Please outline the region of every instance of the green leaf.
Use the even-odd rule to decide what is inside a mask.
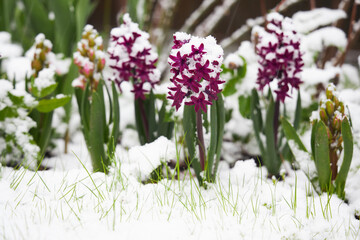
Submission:
[[[242,79],[246,76],[247,68],[247,62],[245,58],[241,56],[239,57],[242,58],[243,62],[243,65],[238,68],[237,71],[237,76],[241,79]]]
[[[64,96],[66,97],[58,98],[46,99],[40,100],[38,106],[35,108],[40,112],[44,112],[42,113],[50,112],[59,107],[63,106],[67,103],[68,103],[71,98],[71,96]]]
[[[57,83],[52,84],[47,87],[40,90],[38,89],[36,85],[33,84],[33,80],[32,82],[32,89],[31,91],[34,96],[38,98],[42,98],[47,96],[53,93],[56,89],[58,85]]]
[[[147,138],[145,133],[145,129],[143,123],[142,117],[141,115],[140,104],[142,104],[138,101],[144,101],[140,99],[135,99],[134,101],[135,115],[136,131],[137,129],[140,144],[143,145],[147,143]]]
[[[112,100],[113,104],[112,111],[113,111],[112,118],[113,126],[109,141],[108,142],[108,148],[107,148],[110,155],[111,156],[113,156],[115,152],[115,148],[118,140],[119,134],[120,113],[120,108],[119,104],[118,95],[114,82],[112,82]]]
[[[90,153],[93,168],[94,172],[107,172],[107,168],[109,164],[109,159],[107,159],[105,154],[104,147],[104,128],[105,124],[103,116],[104,112],[104,99],[101,99],[99,92],[101,88],[99,86],[97,91],[92,93],[92,100],[90,112],[89,133],[89,140],[88,149]]]
[[[275,103],[270,92],[270,102],[267,110],[265,127],[266,145],[267,154],[265,159],[263,155],[265,165],[271,175],[278,175],[279,173],[281,162],[277,149],[277,147],[275,141],[275,137],[274,128],[275,105]]]
[[[24,106],[25,106],[24,101],[24,96],[17,96],[10,93],[12,92],[8,92],[8,96],[14,105],[19,107]]]
[[[235,94],[237,90],[236,87],[236,85],[239,81],[240,83],[241,78],[237,76],[236,76],[232,78],[225,83],[225,86],[222,92],[225,97]]]
[[[328,191],[330,186],[329,184],[331,180],[330,158],[329,153],[329,143],[327,131],[325,124],[321,121],[319,121],[316,127],[315,134],[314,151],[315,149],[314,157],[315,155],[315,162],[318,174],[320,186],[323,192],[324,191]]]
[[[244,97],[246,96],[242,95],[238,97],[239,109],[239,110],[241,114],[244,118],[250,119],[251,117],[251,96]]]
[[[10,107],[6,107],[1,110],[0,111],[0,121],[4,121],[6,117],[7,118],[13,118],[18,116],[18,113],[16,109]]]
[[[255,136],[256,139],[260,149],[261,154],[263,158],[266,158],[266,153],[263,142],[262,141],[260,137],[261,132],[262,134],[263,124],[259,100],[259,97],[256,89],[254,89],[252,90],[251,101],[251,119],[252,119]]]
[[[208,148],[206,169],[206,177],[208,181],[211,181],[212,175],[213,167],[215,152],[217,147],[218,135],[218,113],[216,100],[212,100],[212,104],[210,107],[210,143]]]
[[[91,2],[88,0],[76,0],[74,4],[75,9],[76,29],[76,40],[78,41],[81,37],[82,33],[88,17],[92,12],[97,4],[97,1]]]
[[[212,181],[215,181],[217,171],[220,160],[221,155],[221,151],[223,139],[224,132],[225,118],[225,111],[223,98],[220,92],[218,95],[218,100],[216,101],[217,107],[218,128],[217,132],[218,132],[217,136],[216,151],[216,155],[215,166],[212,173]]]
[[[155,138],[154,134],[158,127],[157,126],[155,114],[156,113],[155,104],[155,96],[152,90],[151,90],[149,95],[148,95],[144,105],[145,105],[145,112],[148,123],[149,138],[148,142],[152,142],[156,139]]]
[[[48,40],[49,39],[53,40],[54,38],[54,31],[53,26],[51,22],[48,17],[48,12],[41,0],[23,0],[25,7],[27,15],[27,18],[35,32],[38,33],[44,33],[44,34]]]
[[[283,117],[281,119],[281,124],[286,138],[288,142],[291,140],[292,140],[295,142],[299,149],[303,151],[308,152],[306,148],[300,138],[296,132],[295,128]]]
[[[302,113],[301,100],[300,88],[298,91],[298,92],[296,108],[295,112],[294,125],[293,125],[295,130],[298,130],[300,126],[301,117]]]
[[[349,122],[347,118],[343,118],[345,119],[342,121],[341,130],[341,134],[343,138],[344,154],[343,162],[340,169],[335,181],[337,195],[341,198],[344,199],[345,195],[344,188],[345,188],[345,184],[350,167],[353,155],[353,138],[351,128]]]
[[[200,174],[202,170],[201,167],[200,163],[198,159],[195,154],[196,152],[195,148],[196,146],[196,138],[195,134],[196,130],[196,115],[195,110],[193,105],[185,105],[184,107],[183,124],[185,139],[186,146],[188,150],[190,160],[193,167],[198,180],[201,185],[202,183],[202,178]]]

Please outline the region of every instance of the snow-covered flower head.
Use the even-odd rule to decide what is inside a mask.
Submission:
[[[168,98],[174,101],[172,105],[179,109],[184,99],[186,105],[194,105],[196,113],[201,108],[205,113],[207,110],[207,105],[211,105],[213,100],[217,100],[217,94],[221,92],[220,84],[224,83],[220,79],[220,75],[223,58],[223,49],[217,44],[215,39],[211,36],[204,38],[197,37],[181,32],[174,33],[174,45],[172,48],[168,61],[171,67],[171,81],[173,85],[169,89]]]
[[[92,89],[95,90],[100,79],[100,75],[105,65],[105,54],[103,51],[103,39],[93,27],[92,25],[86,25],[82,34],[82,39],[78,42],[77,47],[77,51],[73,54],[74,62],[78,67],[81,75],[73,81],[73,87],[78,87],[84,89],[85,85],[78,85],[79,81],[80,82],[84,84],[87,83],[78,79],[87,79],[90,83]]]
[[[33,77],[37,77],[39,72],[43,69],[49,67],[49,56],[51,53],[52,48],[52,44],[50,40],[46,39],[44,34],[40,33],[35,37],[35,41],[32,53],[34,54],[30,57],[32,58],[31,65],[32,70],[33,68]]]
[[[293,27],[292,22],[290,18],[285,18],[277,12],[274,12],[267,15],[267,24],[266,29],[259,34],[259,42],[257,45],[257,53],[260,57],[259,62],[260,66],[258,70],[257,84],[259,85],[259,89],[261,90],[276,78],[278,87],[275,91],[278,99],[284,102],[285,98],[290,96],[288,93],[290,87],[298,89],[302,82],[300,79],[300,74],[303,66],[302,55],[300,51],[300,39]]]
[[[149,34],[139,29],[138,23],[133,23],[128,13],[123,16],[123,23],[118,27],[111,30],[110,42],[108,50],[110,61],[109,65],[113,70],[113,75],[109,80],[115,81],[119,88],[122,82],[127,81],[132,81],[135,98],[146,99],[144,94],[148,91],[147,87],[152,87],[159,82],[160,76],[160,71],[154,66],[158,59],[157,53],[153,50],[149,40]]]

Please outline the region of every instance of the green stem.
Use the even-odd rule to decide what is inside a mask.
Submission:
[[[205,147],[203,133],[202,114],[201,110],[199,110],[196,114],[196,123],[198,142],[200,158],[200,162],[201,168],[203,171],[205,168],[205,161],[206,157],[205,152]]]

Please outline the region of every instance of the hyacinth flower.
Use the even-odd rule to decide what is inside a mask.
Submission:
[[[109,67],[113,70],[113,74],[109,80],[116,83],[120,90],[122,82],[130,82],[133,88],[131,91],[134,95],[136,127],[138,132],[139,138],[141,144],[152,142],[160,136],[164,136],[171,138],[174,123],[168,120],[168,114],[165,110],[166,104],[166,100],[165,96],[155,96],[152,90],[159,82],[160,76],[160,72],[155,65],[158,59],[158,55],[153,49],[149,41],[149,34],[139,29],[138,23],[133,23],[128,13],[123,16],[123,22],[118,28],[112,28],[108,50],[109,58]],[[159,112],[156,120],[155,98],[159,98],[164,102]]]
[[[58,94],[59,79],[57,79],[58,74],[55,68],[51,63],[51,61],[55,55],[52,51],[52,43],[46,39],[44,34],[41,33],[36,36],[34,45],[32,47],[29,52],[32,59],[31,63],[32,75],[30,79],[26,79],[26,90],[33,95],[38,102],[39,102],[36,108],[31,112],[30,117],[37,123],[37,128],[32,128],[30,132],[32,135],[34,140],[39,147],[41,156],[43,157],[51,140],[53,130],[51,124],[52,124],[53,110],[68,103],[72,96],[67,96],[63,94]]]
[[[281,139],[278,139],[279,131],[279,126],[280,104],[284,102],[286,98],[290,96],[292,89],[299,89],[299,85],[301,84],[300,75],[303,66],[302,55],[300,51],[300,40],[292,24],[291,19],[285,18],[278,13],[274,12],[267,15],[267,23],[265,30],[261,29],[256,47],[256,51],[259,57],[259,64],[257,80],[258,90],[263,91],[265,86],[269,86],[269,90],[265,122],[264,125],[262,119],[258,93],[255,89],[252,91],[251,104],[251,115],[255,132],[255,136],[259,146],[264,165],[268,170],[269,176],[279,176],[280,168],[283,159],[289,158],[289,150],[287,146],[282,147]],[[299,124],[301,109],[300,90],[299,92],[294,124],[297,129]],[[262,133],[266,137],[264,143],[261,137]],[[271,89],[275,92],[276,96],[275,101]]]
[[[168,61],[171,67],[171,85],[169,88],[168,98],[172,100],[172,105],[177,110],[184,104],[183,124],[185,135],[185,140],[191,162],[200,183],[204,181],[213,182],[215,179],[217,168],[220,158],[225,117],[224,112],[224,107],[221,84],[224,83],[220,78],[221,67],[223,59],[223,51],[221,47],[216,44],[216,40],[211,36],[204,38],[195,37],[181,32],[174,33],[174,43]],[[211,136],[210,137],[210,144],[208,150],[204,144],[203,129],[203,121],[207,120],[208,107],[210,110],[210,119],[209,123]],[[196,144],[198,147],[198,157],[196,153]],[[204,171],[205,175],[200,174]]]
[[[118,95],[114,82],[111,87],[112,91],[111,95],[104,81],[102,75],[102,71],[105,65],[105,54],[103,50],[103,42],[102,38],[94,28],[90,25],[86,25],[82,34],[82,39],[78,42],[77,51],[73,54],[74,62],[79,67],[79,77],[74,80],[72,85],[75,89],[75,93],[81,118],[82,130],[92,162],[93,171],[108,172],[108,167],[110,163],[110,159],[114,157],[115,149],[119,134],[119,123],[120,115],[119,108]],[[110,104],[110,112],[108,121],[106,118],[105,98],[104,89],[106,90]]]
[[[317,180],[320,190],[332,193],[335,192],[341,198],[345,197],[344,189],[347,176],[351,164],[353,153],[353,139],[349,117],[345,113],[344,104],[339,98],[335,87],[331,82],[326,90],[326,97],[320,101],[320,107],[318,111],[313,114],[312,119],[311,148],[312,152],[311,157],[313,158],[316,168],[317,174],[317,178],[311,179],[313,182]],[[285,134],[288,141],[293,140],[295,144],[293,147],[296,147],[304,152],[308,152],[304,145],[296,133],[295,129],[286,120],[282,119]],[[338,162],[343,150],[344,152],[342,160],[342,164],[338,172]]]

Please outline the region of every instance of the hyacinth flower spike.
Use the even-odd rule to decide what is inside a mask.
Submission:
[[[56,71],[55,67],[51,64],[51,60],[56,56],[52,51],[52,43],[47,39],[46,39],[44,34],[41,33],[36,36],[34,46],[28,51],[32,58],[31,65],[32,71],[32,75],[30,79],[26,79],[26,90],[33,95],[35,99],[39,102],[35,110],[31,111],[30,116],[37,124],[37,127],[30,130],[31,135],[36,143],[40,148],[40,155],[43,157],[51,140],[53,131],[52,126],[53,110],[66,104],[70,101],[71,97],[63,94],[56,94],[59,90],[59,84],[63,84],[56,77],[61,74]]]
[[[110,163],[110,158],[114,158],[115,147],[118,140],[119,132],[120,111],[119,108],[118,95],[114,82],[111,86],[111,95],[104,81],[102,75],[102,71],[105,65],[105,54],[103,51],[103,42],[101,37],[95,29],[90,25],[86,25],[82,34],[82,38],[78,44],[77,51],[73,54],[74,62],[77,66],[79,70],[79,77],[74,80],[72,85],[75,89],[75,93],[81,118],[82,130],[89,153],[92,161],[93,171],[108,172],[108,167]],[[110,112],[109,119],[106,121],[105,97],[104,88],[110,103]]]
[[[258,93],[255,89],[252,91],[251,104],[251,115],[255,132],[255,136],[258,143],[264,164],[268,170],[269,176],[279,176],[280,167],[283,160],[291,158],[287,146],[279,150],[281,143],[278,138],[279,132],[279,127],[280,105],[284,103],[286,98],[290,96],[292,89],[299,89],[299,85],[301,84],[300,75],[303,66],[302,55],[300,51],[300,40],[292,24],[291,19],[285,18],[275,11],[267,15],[267,24],[265,29],[258,28],[259,41],[256,46],[256,50],[259,57],[259,66],[257,80],[258,90],[263,91],[266,86],[269,86],[268,103],[266,114],[266,121],[263,126]],[[298,127],[301,110],[301,105],[300,92],[299,90],[297,107],[295,114],[295,126]],[[273,89],[276,95],[275,101],[273,95],[269,89],[274,88],[275,82],[277,86]],[[261,134],[266,135],[266,142],[261,141]]]
[[[314,183],[319,193],[324,191],[331,193],[335,192],[340,198],[345,199],[345,186],[346,180],[351,164],[353,153],[353,145],[354,145],[351,127],[351,122],[348,116],[345,112],[344,103],[339,99],[338,94],[334,85],[330,84],[326,90],[326,97],[320,101],[320,107],[318,111],[313,112],[312,119],[311,148],[311,153],[309,153],[297,134],[295,129],[284,118],[281,120],[285,135],[288,141],[294,141],[291,150],[295,151],[301,150],[311,156],[314,161],[316,168],[316,174],[309,173],[314,177],[307,176]],[[343,151],[342,164],[338,172],[338,162],[342,154]]]
[[[184,105],[183,125],[186,145],[191,163],[194,169],[199,182],[203,185],[207,182],[211,182],[215,181],[217,168],[220,158],[225,115],[224,112],[224,105],[220,85],[224,82],[220,80],[221,65],[223,58],[223,51],[214,38],[210,36],[205,39],[189,35],[185,33],[178,32],[174,34],[174,43],[168,61],[171,67],[171,85],[169,88],[168,99],[172,100],[172,105],[177,110]],[[203,121],[207,116],[208,108],[210,108],[210,144],[207,149],[204,143]],[[196,146],[198,146],[198,157],[196,153]]]
[[[167,102],[165,96],[155,96],[152,89],[159,83],[160,77],[160,71],[156,68],[155,63],[157,62],[158,56],[149,42],[149,34],[139,29],[138,23],[133,23],[128,13],[122,17],[123,22],[119,27],[112,29],[108,51],[110,61],[109,66],[113,71],[113,75],[109,80],[116,83],[120,90],[122,82],[131,82],[133,89],[130,91],[134,93],[134,101],[136,125],[140,142],[142,145],[153,141],[160,136],[164,136],[171,138],[174,123],[169,120],[169,115],[166,111],[165,107]],[[163,101],[163,105],[158,113],[158,118],[156,118],[157,110],[155,106],[155,102],[157,98]]]

